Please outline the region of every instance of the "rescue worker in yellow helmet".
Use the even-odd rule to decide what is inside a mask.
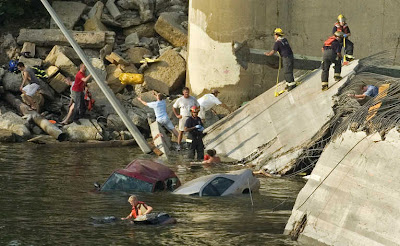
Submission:
[[[342,48],[341,40],[343,39],[343,32],[336,31],[334,35],[330,37],[324,42],[324,46],[322,48],[323,55],[322,70],[321,78],[322,86],[322,90],[324,91],[328,89],[328,82],[330,65],[334,62],[334,77],[337,82],[343,78],[340,76],[341,70],[341,66],[342,56],[341,52]]]
[[[284,33],[281,28],[276,28],[274,31],[274,36],[275,42],[273,48],[270,52],[265,52],[265,55],[270,56],[271,56],[277,52],[278,52],[282,59],[282,61],[284,72],[284,77],[286,81],[286,89],[289,91],[295,88],[296,86],[296,82],[294,81],[293,70],[294,59],[292,50],[287,39],[283,37]]]
[[[349,38],[351,35],[351,33],[348,25],[347,24],[346,19],[344,15],[340,14],[337,19],[337,21],[334,25],[332,32],[332,34],[333,34],[337,31],[343,32],[343,36],[345,40],[345,49],[344,53],[348,61],[349,60],[353,60],[354,58],[353,53],[354,49],[354,45],[353,42],[350,41]]]

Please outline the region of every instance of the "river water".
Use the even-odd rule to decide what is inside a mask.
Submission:
[[[282,234],[297,195],[306,182],[300,179],[274,179],[260,177],[261,187],[258,193],[253,194],[254,207],[248,195],[221,197],[192,197],[173,195],[169,193],[137,194],[140,199],[153,207],[154,211],[166,212],[177,219],[178,223],[174,225],[158,226],[133,225],[123,221],[106,224],[93,223],[91,217],[100,216],[126,217],[132,209],[127,201],[129,194],[124,193],[108,194],[93,193],[95,181],[104,182],[113,170],[123,167],[135,158],[152,158],[153,156],[143,155],[138,147],[102,148],[85,148],[80,145],[73,147],[53,147],[28,143],[0,145],[0,245],[299,245]],[[183,183],[194,178],[214,172],[224,172],[239,168],[230,166],[220,166],[213,169],[204,169],[190,170],[184,159],[178,157],[165,164],[175,171]]]

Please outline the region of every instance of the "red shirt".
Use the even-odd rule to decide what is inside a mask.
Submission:
[[[75,82],[72,88],[72,91],[81,92],[83,92],[85,87],[85,84],[83,80],[81,79],[85,78],[85,74],[80,71],[76,74],[75,81]]]

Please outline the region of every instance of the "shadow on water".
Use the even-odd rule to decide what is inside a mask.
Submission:
[[[178,220],[178,224],[163,226],[145,226],[133,225],[125,221],[117,221],[112,223],[94,224],[90,217],[114,216],[118,218],[125,217],[130,213],[130,206],[127,200],[129,193],[101,194],[91,192],[95,181],[104,182],[114,169],[123,167],[135,158],[153,158],[150,156],[141,154],[140,149],[131,147],[111,148],[74,148],[60,149],[40,147],[30,144],[0,145],[0,245],[133,245],[164,245],[168,244],[179,245],[293,245],[297,244],[282,234],[298,192],[304,184],[303,180],[290,180],[261,178],[261,188],[259,193],[253,194],[254,207],[252,207],[249,195],[245,195],[215,198],[211,197],[202,198],[173,195],[169,193],[137,193],[139,199],[149,204],[158,212],[166,212]],[[190,170],[184,159],[177,157],[169,163],[164,163],[174,170],[183,182],[214,172],[225,172],[238,167],[219,166],[213,169]],[[277,209],[272,211],[278,205]]]

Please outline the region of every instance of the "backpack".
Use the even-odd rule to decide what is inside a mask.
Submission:
[[[10,72],[14,72],[14,73],[18,72],[17,63],[18,65],[18,60],[10,60],[8,66],[8,71]]]

